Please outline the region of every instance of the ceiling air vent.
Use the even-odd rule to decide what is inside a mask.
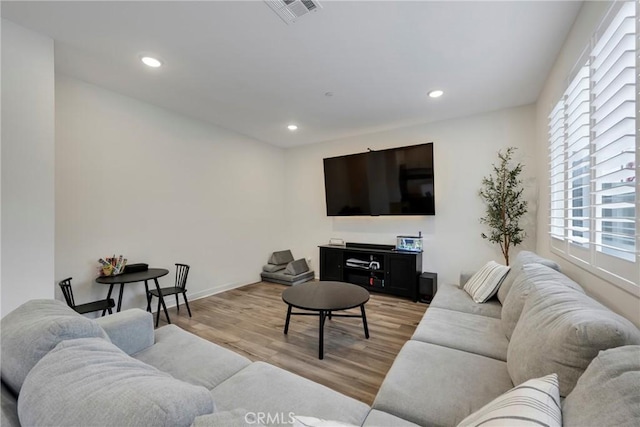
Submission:
[[[315,12],[322,7],[318,1],[314,0],[264,0],[270,7],[284,22],[288,24],[296,22],[297,19],[312,12]]]

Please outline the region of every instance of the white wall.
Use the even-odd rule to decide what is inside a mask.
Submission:
[[[175,262],[191,264],[188,286],[189,295],[194,298],[260,280],[259,273],[271,252],[283,247],[284,155],[281,149],[170,112],[59,74],[56,78],[56,280],[72,276],[76,299],[81,302],[107,295],[107,286],[94,283],[98,258],[122,253],[132,262],[147,262],[151,267],[167,267],[173,275]],[[126,287],[123,308],[145,307],[143,284]],[[170,286],[173,282],[173,276],[161,278],[161,285]]]
[[[0,318],[2,318],[2,291],[2,249],[2,210],[0,206]],[[2,166],[2,154],[1,144],[2,138],[0,134],[0,200],[2,200],[2,178],[1,180],[2,172],[1,174]],[[0,133],[2,128],[2,102],[0,102]],[[0,65],[0,92],[1,94],[2,82],[2,68]],[[2,39],[1,34],[3,25],[2,24],[3,20],[0,18],[0,44]],[[2,50],[0,46],[0,64],[1,62],[2,54]],[[0,12],[1,10],[1,2],[0,4]]]
[[[531,213],[527,219],[527,229],[529,236],[521,248],[535,249],[536,182],[532,177],[535,170],[533,153],[535,113],[534,105],[530,105],[458,119],[422,125],[295,148],[286,150],[287,180],[286,192],[288,235],[292,237],[291,246],[295,256],[313,257],[312,263],[318,275],[318,245],[327,244],[331,237],[341,238],[348,242],[395,244],[397,235],[424,233],[423,271],[437,272],[439,282],[457,283],[460,271],[475,270],[491,259],[504,262],[499,248],[479,236],[485,229],[478,221],[484,214],[484,207],[478,195],[482,178],[492,173],[491,164],[497,162],[497,151],[510,146],[517,146],[516,159],[525,165],[524,173]],[[323,166],[322,158],[379,149],[423,143],[434,141],[436,216],[384,217],[327,217],[325,208]]]
[[[548,114],[566,89],[568,76],[588,43],[590,38],[611,4],[610,2],[585,2],[563,47],[547,79],[536,106],[536,138],[535,153],[537,160],[537,173],[540,183],[538,225],[537,250],[542,255],[556,260],[561,266],[563,272],[582,285],[588,293],[613,310],[628,318],[640,327],[640,299],[638,294],[632,294],[576,266],[551,252],[550,247],[550,240],[547,232],[549,223],[548,214],[549,207],[548,176],[548,143],[547,138]]]
[[[53,40],[33,32],[3,19],[1,27],[2,73],[2,99],[1,197],[2,255],[1,288],[1,313],[5,314],[27,300],[34,298],[51,298],[54,294],[54,65]]]

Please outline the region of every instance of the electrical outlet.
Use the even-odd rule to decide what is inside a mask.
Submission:
[[[306,260],[308,265],[311,266],[312,259],[311,257],[307,257]]]

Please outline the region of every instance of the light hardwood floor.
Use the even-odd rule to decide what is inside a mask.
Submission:
[[[281,295],[286,286],[263,282],[260,282],[190,302],[193,318],[189,318],[182,299],[179,313],[173,308],[168,310],[174,324],[203,338],[235,351],[254,361],[265,361],[307,378],[371,405],[380,386],[394,359],[404,343],[410,338],[428,305],[413,302],[407,299],[372,293],[366,308],[370,339],[365,339],[361,318],[334,318],[325,322],[325,353],[323,361],[318,359],[318,318],[314,316],[292,316],[288,336],[283,333],[287,305],[281,300]],[[162,312],[160,326],[166,324]],[[359,315],[358,308],[352,312]]]

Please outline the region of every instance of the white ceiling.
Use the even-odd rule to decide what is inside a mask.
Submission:
[[[299,145],[516,106],[534,102],[578,12],[582,2],[553,1],[491,2],[390,2],[368,1],[341,2],[324,0],[322,9],[287,26],[263,1],[152,2],[2,2],[2,17],[55,39],[55,70],[118,92],[283,147]],[[138,60],[141,53],[154,53],[166,63],[161,69],[149,69]],[[446,95],[436,100],[427,97],[428,90],[442,88]],[[300,130],[291,133],[285,126],[295,122]]]

